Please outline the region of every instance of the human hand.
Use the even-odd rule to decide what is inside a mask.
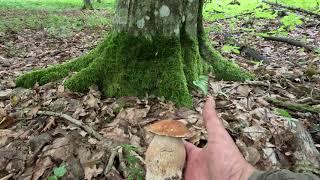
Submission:
[[[219,119],[215,110],[215,106],[214,101],[212,97],[208,97],[203,110],[203,118],[205,122],[208,134],[208,142],[204,148],[199,148],[188,142],[185,142],[185,144],[187,155],[187,162],[184,174],[185,180],[247,180],[253,172],[254,168],[245,160],[239,150],[226,130],[223,125],[222,121]]]

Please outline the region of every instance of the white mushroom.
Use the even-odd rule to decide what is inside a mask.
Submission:
[[[155,134],[155,135],[148,148],[146,152],[146,162],[146,180],[167,180],[169,179],[174,180],[178,180],[182,179],[182,172],[185,162],[186,157],[186,153],[182,138],[188,136],[189,132],[186,126],[181,122],[174,120],[162,120],[146,127],[146,130]]]

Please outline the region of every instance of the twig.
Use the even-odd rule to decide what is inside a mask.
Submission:
[[[119,148],[122,148],[119,146],[115,147],[117,148],[112,149],[110,157],[106,167],[104,171],[104,175],[106,176],[111,170],[114,162],[114,160],[118,152]]]
[[[314,16],[318,18],[320,18],[320,14],[310,11],[300,8],[296,7],[288,6],[277,3],[275,3],[263,0],[262,2],[263,2],[270,5],[275,6],[276,6],[287,9],[296,11],[307,14]]]
[[[284,37],[268,36],[262,36],[264,39],[274,41],[283,42],[291,45],[305,48],[306,50],[314,52],[315,51],[313,47],[309,46],[302,42],[298,40],[288,38]]]
[[[290,110],[303,112],[320,113],[320,108],[313,107],[306,104],[302,104],[296,103],[289,101],[283,101],[273,98],[266,98],[267,101],[277,106],[283,107]]]
[[[40,115],[46,115],[59,117],[64,119],[80,127],[85,130],[88,134],[94,137],[99,140],[102,140],[103,138],[100,134],[95,131],[94,129],[80,121],[71,117],[71,116],[65,114],[53,112],[51,111],[38,111],[37,114]]]
[[[123,172],[124,177],[126,178],[128,177],[127,168],[123,158],[123,149],[121,146],[118,150],[118,154],[120,163],[120,167]]]

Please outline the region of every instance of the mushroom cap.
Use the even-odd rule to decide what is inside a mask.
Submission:
[[[175,120],[162,120],[147,126],[146,129],[148,131],[158,135],[173,137],[181,137],[179,138],[187,137],[191,134],[185,124],[179,121]]]

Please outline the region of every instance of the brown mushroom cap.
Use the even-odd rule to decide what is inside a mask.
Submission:
[[[174,120],[162,120],[147,126],[146,129],[148,131],[158,135],[174,137],[186,137],[190,135],[190,133],[188,129],[184,123]]]

